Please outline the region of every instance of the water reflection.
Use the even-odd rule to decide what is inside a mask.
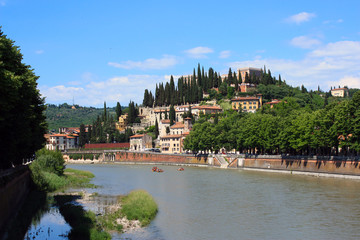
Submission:
[[[62,216],[57,208],[51,207],[46,213],[42,215],[40,221],[34,221],[25,236],[24,240],[37,239],[67,239],[66,235],[71,228],[66,222]]]

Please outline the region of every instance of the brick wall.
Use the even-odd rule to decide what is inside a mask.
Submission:
[[[298,171],[302,171],[324,173],[346,174],[355,175],[360,175],[360,165],[358,160],[323,160],[309,159],[311,160],[303,159],[283,159],[279,158],[275,159],[265,158],[246,158],[244,162],[244,167],[254,168],[271,169],[281,170]]]
[[[147,153],[125,152],[119,152],[117,153],[116,154],[115,161],[122,162],[139,162],[162,163],[195,164],[208,164],[207,157],[198,157],[190,155],[185,155],[167,154]]]
[[[130,143],[100,143],[98,144],[85,144],[85,149],[94,149],[98,148],[100,149],[121,148],[130,148]]]

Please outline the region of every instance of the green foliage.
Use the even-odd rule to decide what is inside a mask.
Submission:
[[[36,158],[32,165],[39,165],[42,171],[53,173],[60,176],[63,174],[65,167],[64,165],[65,163],[63,156],[60,151],[52,151],[44,148],[42,149],[37,151],[36,154]]]
[[[80,124],[90,125],[95,118],[99,115],[102,115],[104,111],[103,108],[83,107],[75,105],[76,109],[72,109],[71,106],[65,103],[60,105],[47,104],[47,107],[45,111],[46,119],[48,126],[48,130],[57,130],[61,127],[73,127],[80,126]],[[115,115],[115,108],[108,108],[107,113],[111,116]]]
[[[156,215],[157,211],[158,211],[156,203],[150,194],[143,190],[136,190],[138,191],[133,191],[122,200],[122,207],[121,212],[130,220],[139,220],[143,226],[147,226]]]
[[[40,149],[36,154],[36,158],[30,166],[31,174],[32,179],[35,185],[39,190],[47,192],[51,192],[59,190],[69,186],[76,187],[93,187],[95,185],[89,184],[90,180],[94,175],[88,172],[84,171],[68,169],[65,170],[64,161],[62,154],[58,151],[52,151],[44,149]]]
[[[22,62],[23,58],[19,48],[4,34],[0,27],[0,121],[0,144],[2,151],[2,156],[0,162],[0,169],[10,168],[14,165],[21,165],[24,159],[31,159],[37,149],[42,148],[45,141],[44,136],[46,128],[45,116],[42,114],[45,109],[44,100],[41,96],[37,86],[37,80],[39,77],[35,75],[31,67]]]

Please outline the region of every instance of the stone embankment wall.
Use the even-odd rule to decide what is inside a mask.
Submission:
[[[2,235],[4,226],[17,212],[29,192],[30,188],[31,181],[30,172],[28,166],[23,166],[12,169],[10,169],[0,173],[0,240]]]
[[[152,153],[128,152],[118,152],[115,156],[115,162],[123,162],[146,163],[158,163],[181,164],[188,164],[203,165],[207,165],[208,163],[208,157],[206,156],[197,156],[191,155],[169,154]]]
[[[244,168],[272,169],[276,170],[299,171],[305,172],[326,173],[334,174],[355,175],[360,175],[360,163],[358,158],[334,157],[310,157],[296,156],[292,157],[272,156],[254,156],[252,157],[245,157],[242,163]]]
[[[356,175],[360,176],[360,162],[359,158],[336,157],[313,157],[295,156],[289,157],[278,155],[232,155],[223,155],[229,163],[228,168],[237,168],[252,169],[292,171],[334,174],[351,175]],[[183,164],[188,164],[208,166],[220,167],[220,164],[216,157],[203,155],[199,156],[183,154],[173,154],[151,153],[109,150],[104,150],[100,155],[99,160],[73,160],[68,162],[75,163],[122,162],[123,163],[136,163]],[[89,151],[85,151],[81,153],[90,153],[99,154],[100,151],[93,152]],[[65,155],[64,158],[66,159],[69,157]]]

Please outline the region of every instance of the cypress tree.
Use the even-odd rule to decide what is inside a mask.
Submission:
[[[159,128],[157,119],[156,118],[155,125],[155,137],[156,139],[159,135]]]
[[[170,107],[169,113],[170,125],[173,125],[175,121],[175,116],[176,116],[174,107],[172,104]]]
[[[120,116],[122,115],[122,111],[121,106],[119,102],[117,102],[116,111],[115,109],[116,113],[116,118],[118,122]]]

